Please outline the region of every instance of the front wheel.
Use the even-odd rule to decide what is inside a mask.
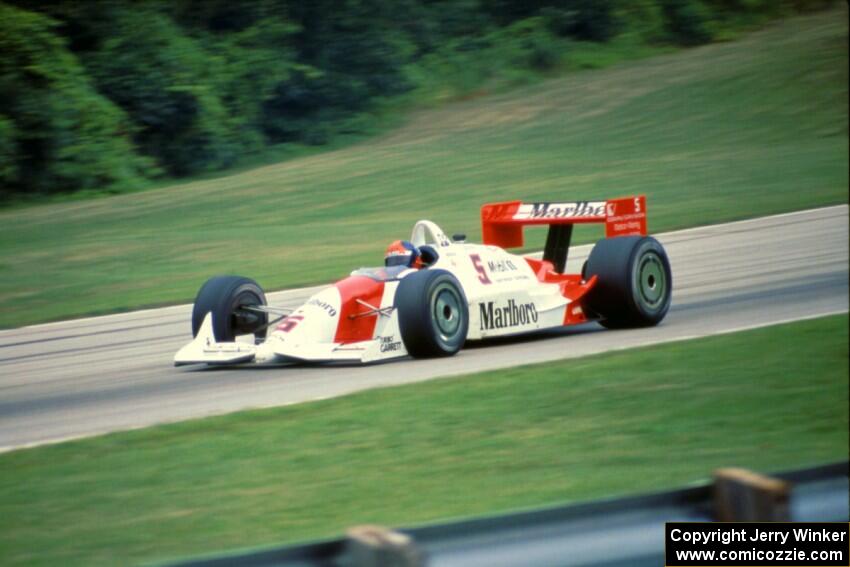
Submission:
[[[597,283],[590,292],[586,304],[589,309],[602,317],[601,325],[611,328],[654,326],[663,320],[670,306],[672,287],[672,273],[667,255],[662,245],[653,237],[617,237],[598,241],[587,260],[586,277],[597,276]]]
[[[416,358],[450,356],[456,353],[464,344],[468,332],[469,317],[467,300],[457,279],[446,270],[423,270],[407,276],[400,281],[395,296],[395,304],[398,314],[400,333],[406,348],[411,355]]]
[[[211,278],[201,287],[195,299],[192,316],[192,329],[193,337],[197,335],[207,314],[212,313],[213,333],[217,342],[233,342],[237,335],[252,334],[259,339],[266,337],[267,321],[267,314],[249,308],[267,305],[263,290],[254,280],[243,277],[226,275]]]

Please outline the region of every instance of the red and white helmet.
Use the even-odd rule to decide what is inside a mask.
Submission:
[[[420,268],[422,264],[421,259],[421,254],[418,248],[410,242],[405,240],[396,240],[388,246],[385,255],[385,266],[389,267],[402,265],[412,268]]]

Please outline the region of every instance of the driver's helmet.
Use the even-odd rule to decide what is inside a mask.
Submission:
[[[396,240],[388,246],[385,255],[385,267],[398,266],[406,266],[412,268],[417,268],[421,267],[421,255],[419,249],[409,241],[403,240]]]

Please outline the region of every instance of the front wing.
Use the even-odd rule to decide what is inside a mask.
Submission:
[[[403,357],[408,354],[398,332],[396,321],[390,321],[384,328],[384,333],[371,340],[346,343],[312,343],[306,344],[288,341],[275,334],[271,335],[266,341],[258,345],[245,342],[217,342],[213,333],[212,314],[208,312],[195,339],[178,351],[174,358],[175,366],[194,364],[231,365],[253,362],[267,364],[293,362],[338,362],[367,363]],[[392,319],[396,318],[393,312]]]

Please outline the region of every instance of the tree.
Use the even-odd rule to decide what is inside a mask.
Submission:
[[[84,57],[84,61],[99,91],[124,110],[136,124],[135,139],[142,152],[154,158],[171,174],[180,175],[227,165],[235,160],[237,153],[231,121],[218,92],[219,61],[209,56],[196,41],[186,35],[166,16],[148,7],[131,9],[120,7],[113,12],[110,35],[103,41],[97,51]]]
[[[142,175],[154,173],[150,163],[136,155],[130,138],[131,126],[125,114],[93,89],[76,57],[67,50],[65,43],[54,31],[58,24],[48,17],[0,3],[0,106],[8,117],[0,121],[0,168],[5,182],[2,189],[5,194],[13,190],[48,192],[75,190],[82,187],[124,186],[137,183]]]

